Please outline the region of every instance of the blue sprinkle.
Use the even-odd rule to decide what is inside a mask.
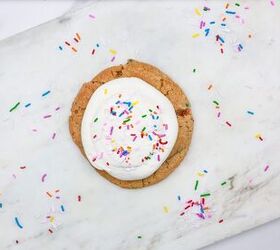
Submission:
[[[120,103],[119,99],[115,104],[119,104]]]
[[[149,137],[150,141],[152,141],[152,139],[151,135],[147,136]]]
[[[120,117],[125,113],[123,112],[118,116]]]
[[[63,205],[61,205],[61,209],[63,213],[65,210]]]
[[[100,46],[97,42],[96,46],[99,47]]]
[[[16,217],[15,216],[15,221],[18,227],[22,229],[23,227],[19,222],[18,218]]]
[[[179,196],[178,194],[177,198],[180,202],[181,199],[180,194]]]
[[[205,30],[205,36],[209,36],[208,35],[210,31],[210,29],[208,28],[206,29]]]
[[[254,115],[254,112],[250,111],[247,111],[248,114],[253,115]]]
[[[210,23],[211,25],[215,24],[215,21],[211,21]]]
[[[236,12],[234,11],[226,11],[227,14],[236,14]]]
[[[42,97],[48,95],[50,92],[50,90],[46,91],[46,92],[42,94]]]
[[[25,108],[29,107],[31,104],[32,103],[29,103],[25,105]]]
[[[243,48],[243,47],[240,43],[239,46],[242,50]]]
[[[203,170],[204,173],[208,173],[208,171],[207,170]]]
[[[60,45],[59,48],[60,50],[64,50],[63,49]]]
[[[3,206],[1,202],[0,204],[0,208],[4,207]]]
[[[218,36],[218,39],[223,43],[224,43],[224,39],[220,36]]]
[[[201,213],[205,213],[204,212],[202,205],[200,205],[200,209]]]
[[[226,26],[226,24],[225,23],[221,23],[221,26]]]

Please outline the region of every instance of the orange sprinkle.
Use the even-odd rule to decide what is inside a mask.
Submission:
[[[229,3],[227,3],[225,7],[227,9],[229,7]]]
[[[45,193],[50,197],[52,197],[52,195],[48,192]]]
[[[73,47],[70,48],[75,52],[77,52],[77,49]]]
[[[76,33],[77,38],[80,40],[81,40],[79,33]]]
[[[226,20],[226,17],[225,17],[221,20],[224,21]]]
[[[212,88],[212,84],[211,83],[208,87],[208,91],[209,90]]]

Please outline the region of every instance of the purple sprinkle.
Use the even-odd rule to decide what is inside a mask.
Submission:
[[[46,115],[42,118],[47,119],[45,118],[50,118],[52,116],[50,115]]]
[[[114,57],[112,57],[111,61],[112,63],[115,59],[115,55]]]

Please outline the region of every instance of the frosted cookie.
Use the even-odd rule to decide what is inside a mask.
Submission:
[[[125,188],[138,188],[154,184],[168,176],[179,164],[183,159],[188,149],[191,139],[193,123],[189,102],[180,88],[167,76],[153,66],[135,61],[130,59],[127,64],[106,69],[99,74],[90,82],[83,85],[73,104],[69,121],[70,132],[74,141],[98,173],[113,183]]]

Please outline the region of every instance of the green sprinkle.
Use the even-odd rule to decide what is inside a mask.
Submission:
[[[217,105],[219,105],[219,103],[218,102],[214,100],[213,103]]]
[[[140,117],[144,118],[148,115],[143,115]]]
[[[150,112],[153,112],[153,110],[149,109]]]
[[[20,102],[17,103],[8,111],[11,112],[17,108],[20,104]]]
[[[210,196],[210,193],[203,193],[205,194],[201,194],[200,197],[205,197]]]
[[[196,179],[195,186],[195,190],[197,190],[198,185],[199,181],[197,180]]]
[[[131,119],[130,118],[125,120],[124,119],[123,123],[129,122]]]
[[[94,119],[94,122],[97,122],[98,121],[98,117]]]
[[[141,239],[143,237],[141,236],[137,236],[138,239]]]
[[[239,7],[241,5],[239,3],[235,3],[235,5]]]
[[[226,181],[222,182],[224,183],[221,183],[222,186],[226,184]]]
[[[145,126],[142,130],[142,132],[144,132],[146,128]]]
[[[196,71],[195,67],[193,70],[193,73],[197,72]]]

